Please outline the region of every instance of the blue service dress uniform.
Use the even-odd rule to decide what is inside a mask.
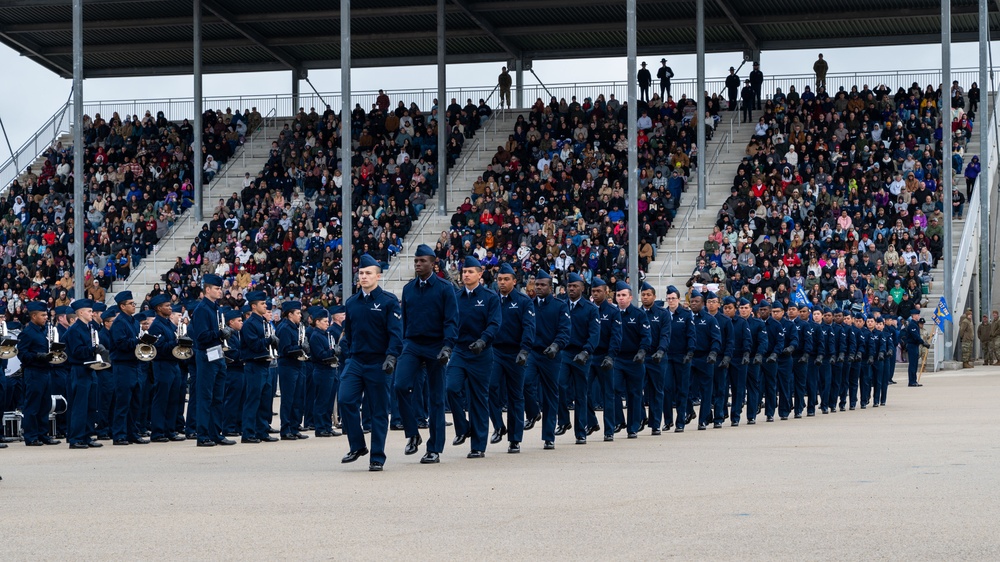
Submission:
[[[535,298],[536,327],[534,340],[525,371],[525,387],[526,415],[528,419],[534,419],[538,413],[542,413],[542,440],[548,442],[555,442],[555,429],[558,413],[558,380],[561,360],[557,352],[552,358],[545,355],[544,351],[554,344],[561,350],[569,343],[571,327],[568,306],[566,302],[549,295],[547,298]]]
[[[748,321],[738,313],[732,319],[734,339],[734,354],[728,370],[731,400],[730,411],[730,421],[733,426],[738,425],[741,420],[742,412],[746,394],[747,371],[755,351],[753,347],[754,341]],[[723,405],[725,400],[723,395]]]
[[[285,317],[277,324],[276,331],[279,340],[277,361],[279,385],[282,399],[279,412],[281,438],[286,439],[292,439],[300,433],[301,414],[296,407],[296,402],[300,399],[299,394],[303,392],[304,385],[303,374],[303,361],[298,360],[298,354],[302,349],[299,340],[299,325]]]
[[[879,346],[879,339],[877,331],[866,327],[865,331],[868,343],[865,356],[865,368],[862,373],[861,380],[861,408],[865,409],[871,400],[877,375],[877,369],[876,364]]]
[[[712,404],[712,418],[715,423],[722,423],[727,414],[725,410],[729,376],[729,369],[735,356],[736,340],[736,335],[733,321],[723,313],[721,306],[714,316],[719,327],[721,342],[721,349],[714,367],[713,377]]]
[[[836,339],[832,323],[826,323],[824,319],[817,327],[814,333],[814,352],[816,356],[815,362],[818,367],[819,408],[823,413],[827,413],[830,404],[829,399],[832,355],[836,353]]]
[[[668,316],[671,325],[665,372],[664,395],[664,415],[666,422],[665,428],[669,429],[676,408],[676,428],[682,431],[687,421],[689,392],[691,377],[691,361],[696,344],[696,334],[693,322],[693,313],[689,310],[679,306],[674,311],[667,308]]]
[[[67,363],[70,367],[70,374],[67,401],[72,405],[67,440],[70,445],[86,444],[90,442],[93,428],[90,424],[91,396],[97,383],[98,373],[84,364],[93,361],[96,356],[96,349],[93,345],[91,325],[78,318],[67,330],[63,340],[66,345]]]
[[[45,328],[29,322],[19,335],[17,344],[18,354],[23,370],[24,389],[22,415],[22,432],[26,444],[31,444],[48,439],[49,428],[48,417],[50,402],[50,364],[46,356],[49,347]]]
[[[853,325],[849,328],[851,335],[851,341],[853,341],[853,350],[849,358],[849,362],[847,398],[849,403],[849,407],[852,411],[856,408],[861,370],[861,355],[867,342],[863,340],[862,330]]]
[[[853,325],[842,324],[841,327],[844,339],[844,354],[843,358],[837,357],[840,359],[841,365],[839,376],[837,397],[840,411],[846,410],[849,387],[851,376],[850,376],[854,363],[852,360],[857,348],[857,344],[855,335]]]
[[[765,414],[768,419],[773,418],[777,407],[777,382],[778,356],[784,348],[784,327],[774,317],[769,317],[765,322],[768,338],[768,348],[762,368],[763,374],[763,386],[765,406]]]
[[[225,439],[222,434],[223,408],[223,400],[227,369],[224,357],[210,362],[206,354],[209,348],[222,345],[220,326],[222,322],[222,313],[217,303],[206,297],[201,300],[194,310],[188,332],[194,343],[196,382],[196,409],[197,438],[199,443],[210,442],[220,442]]]
[[[226,356],[227,368],[226,382],[223,399],[223,429],[225,435],[242,435],[242,414],[245,388],[245,365],[243,361],[241,349],[242,345],[241,332],[235,331],[227,342],[229,350],[225,352]]]
[[[653,345],[647,313],[637,306],[629,306],[619,310],[621,321],[621,346],[615,362],[616,387],[623,388],[626,396],[627,412],[625,420],[616,420],[617,425],[626,424],[628,435],[638,434],[642,419],[643,380],[645,375],[644,361],[645,352]],[[615,427],[605,425],[605,439],[613,438]]]
[[[797,326],[786,315],[780,322],[783,338],[783,347],[779,356],[777,378],[779,395],[778,400],[778,414],[781,419],[787,419],[792,411],[795,380],[794,375],[794,356],[796,351],[800,346]]]
[[[880,398],[878,405],[884,406],[886,402],[887,391],[891,374],[889,370],[890,362],[890,357],[894,352],[892,345],[892,337],[888,328],[884,326],[879,330],[881,342],[882,356],[879,358],[881,363],[880,374],[881,387],[880,390]]]
[[[831,365],[830,390],[830,407],[832,412],[836,412],[840,391],[841,376],[843,368],[843,362],[842,358],[846,355],[847,347],[847,336],[844,325],[835,321],[832,326],[832,330],[835,344],[835,351],[832,356]]]
[[[699,416],[699,430],[711,422],[712,414],[712,393],[713,389],[715,364],[722,349],[721,330],[715,317],[708,313],[707,309],[702,308],[698,313],[693,314],[693,322],[696,333],[696,344],[694,350],[694,356],[691,363],[691,385],[696,390],[693,397],[700,397],[701,401]]]
[[[908,366],[908,385],[917,385],[917,372],[919,367],[920,347],[928,344],[924,341],[920,332],[919,323],[911,318],[905,329],[905,333],[900,336],[900,340],[905,342],[907,348]]]
[[[181,373],[179,360],[173,356],[173,350],[177,347],[176,327],[169,318],[158,315],[153,321],[149,329],[150,334],[160,336],[154,344],[157,352],[152,364],[155,387],[151,407],[151,440],[158,440],[176,438],[176,414],[179,400],[183,400]]]
[[[264,337],[266,320],[260,314],[252,313],[244,323],[241,332],[241,351],[244,364],[244,400],[241,415],[242,439],[267,439],[270,426],[271,407],[270,402],[272,389],[269,383],[271,359],[269,352],[271,346],[269,339]]]
[[[562,363],[560,373],[561,402],[560,417],[565,412],[564,426],[569,425],[568,412],[568,397],[571,392],[575,403],[574,412],[574,432],[577,439],[587,439],[587,425],[589,374],[594,355],[599,343],[601,327],[598,306],[582,297],[577,302],[567,302],[570,316],[570,341],[560,353]],[[586,352],[586,360],[581,364],[575,360],[581,352]]]
[[[364,395],[368,395],[372,413],[371,442],[371,462],[384,463],[386,459],[384,449],[388,426],[389,374],[382,371],[387,356],[398,357],[402,351],[402,321],[399,301],[394,295],[377,286],[371,293],[358,292],[347,299],[342,351],[346,359],[339,390],[343,420],[343,428],[348,435],[351,451],[365,450],[365,440],[361,425],[360,406]]]
[[[506,430],[508,442],[519,443],[523,440],[524,422],[525,418],[524,377],[525,366],[517,363],[517,357],[522,351],[529,352],[535,337],[535,313],[532,299],[515,289],[508,295],[499,295],[501,316],[501,324],[493,343],[493,363],[490,381],[490,415],[495,431]],[[507,418],[505,427],[503,416],[500,389],[502,383],[507,389]]]
[[[403,330],[403,348],[396,367],[392,389],[406,437],[411,438],[419,434],[419,427],[426,418],[428,422],[429,434],[427,445],[427,453],[442,453],[446,437],[445,403],[446,395],[446,383],[445,366],[437,359],[443,347],[455,348],[458,332],[458,306],[454,285],[432,274],[427,280],[416,278],[407,283],[403,288],[401,306]],[[428,412],[424,407],[424,388],[427,392]]]
[[[753,357],[747,371],[746,386],[746,415],[748,424],[755,424],[756,417],[759,411],[762,388],[762,372],[764,360],[770,347],[769,335],[764,321],[754,314],[748,318],[748,325],[753,338],[753,348],[756,352]]]
[[[665,393],[664,389],[666,364],[665,356],[658,360],[653,357],[656,353],[661,351],[666,354],[670,339],[671,325],[666,309],[659,305],[655,304],[648,308],[642,307],[650,332],[650,344],[645,348],[646,354],[643,364],[644,370],[643,391],[645,400],[648,404],[648,413],[644,418],[645,422],[655,431],[660,429],[663,416]],[[640,429],[644,423],[640,420]]]
[[[807,387],[808,355],[805,350],[808,345],[808,338],[809,323],[800,316],[793,321],[797,344],[791,356],[793,377],[793,410],[796,418],[801,416],[806,406],[805,399]],[[803,311],[809,310],[803,307]]]
[[[616,394],[614,384],[614,372],[613,361],[617,358],[621,344],[621,315],[619,309],[606,299],[598,308],[598,317],[601,327],[599,342],[591,361],[590,376],[591,385],[596,381],[600,388],[601,405],[603,412],[603,419],[605,427],[608,433],[612,432],[617,423],[616,415],[622,408],[620,400],[616,401]],[[588,425],[597,428],[599,424],[594,409],[590,407]],[[606,369],[601,366],[605,358],[610,358],[612,362],[611,368]],[[624,423],[624,417],[620,423]]]
[[[97,375],[98,400],[95,418],[96,433],[99,439],[111,439],[111,426],[115,404],[115,378],[112,369],[105,369]],[[99,338],[99,343],[107,349],[110,357],[111,341],[111,330],[106,328],[103,321],[94,322]]]
[[[138,336],[140,328],[138,320],[130,315],[122,313],[115,318],[111,328],[111,347],[110,351],[113,375],[115,380],[115,404],[112,422],[112,437],[117,442],[126,441],[131,442],[140,440],[138,429],[140,410],[140,374],[139,361],[135,355],[135,349],[139,343]]]
[[[489,384],[493,361],[493,343],[502,321],[499,298],[496,293],[480,284],[472,292],[463,286],[457,290],[457,296],[459,318],[458,335],[455,348],[447,369],[447,395],[453,418],[455,433],[459,436],[471,436],[471,451],[484,452],[488,441],[489,425]],[[478,352],[469,348],[472,344],[481,339],[485,344],[485,348]],[[463,393],[468,390],[469,415],[467,420]]]
[[[334,387],[339,384],[338,368],[335,364],[337,359],[337,341],[340,331],[339,326],[331,324],[326,331],[315,328],[310,335],[310,360],[313,369],[314,391],[314,399],[311,409],[315,430],[317,436],[331,436],[333,432],[333,405],[335,392]]]
[[[56,422],[57,434],[68,435],[68,419],[72,412],[73,404],[68,401],[70,372],[70,367],[68,361],[61,364],[51,365],[50,391],[51,395],[61,395],[67,399],[67,410],[65,413],[56,415]],[[55,326],[59,337],[59,341],[65,343],[65,334],[69,327],[56,322]],[[91,407],[88,399],[88,408]]]

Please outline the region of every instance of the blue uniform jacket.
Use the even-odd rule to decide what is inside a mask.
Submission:
[[[82,365],[87,362],[93,361],[96,356],[96,351],[92,344],[92,337],[89,324],[78,318],[67,330],[63,340],[66,344],[67,362],[71,365]]]
[[[772,353],[780,353],[784,348],[784,329],[780,322],[779,322],[772,317],[770,317],[764,322],[768,337],[768,343],[765,355],[769,355]]]
[[[516,353],[521,350],[530,350],[535,336],[535,311],[532,299],[517,291],[512,291],[508,296],[500,295],[501,324],[494,340],[494,348],[507,353]]]
[[[482,339],[487,345],[491,345],[494,340],[501,325],[502,317],[500,310],[500,302],[497,294],[483,285],[479,285],[471,292],[464,287],[459,288],[455,293],[458,304],[458,335],[456,344],[460,349],[464,349],[477,340]]]
[[[621,347],[621,340],[622,336],[621,325],[621,314],[618,308],[606,299],[598,308],[598,319],[601,325],[600,339],[595,354],[616,358]]]
[[[297,359],[289,357],[291,354],[302,349],[302,347],[299,343],[299,324],[295,324],[286,318],[284,318],[276,325],[276,334],[279,340],[278,347],[278,357],[279,365],[283,363],[287,365],[297,366],[299,363]]]
[[[649,349],[652,340],[651,331],[645,311],[635,306],[630,306],[623,310],[619,309],[621,325],[621,345],[618,356],[624,359],[631,360],[639,349]]]
[[[341,347],[345,356],[366,364],[382,362],[387,355],[398,357],[402,350],[402,321],[399,301],[394,294],[384,291],[381,287],[376,287],[368,296],[361,292],[352,295],[346,302],[346,317],[344,323],[344,334]]]
[[[153,361],[162,362],[178,362],[172,353],[177,344],[176,332],[177,328],[169,319],[158,315],[152,322],[148,333],[160,336],[154,346],[157,350],[157,354]]]
[[[798,328],[793,321],[787,318],[786,315],[780,322],[784,339],[783,350],[791,346],[793,355],[800,346],[800,342],[798,334]]]
[[[195,308],[188,329],[188,334],[192,339],[196,350],[204,351],[222,343],[219,329],[221,315],[218,304],[204,297]],[[114,322],[117,324],[118,318]]]
[[[793,352],[793,357],[798,358],[805,354],[809,353],[809,348],[811,348],[811,339],[810,322],[804,320],[800,317],[793,321],[795,329],[796,346]]]
[[[111,328],[111,341],[112,345],[110,349],[111,357],[112,362],[121,362],[136,363],[138,360],[135,355],[135,349],[139,343],[138,337],[140,326],[139,322],[133,317],[123,313],[116,316]]]
[[[269,343],[264,337],[264,328],[266,321],[263,316],[253,313],[244,322],[241,332],[241,360],[245,362],[253,361],[258,362],[270,362],[267,358]]]
[[[720,308],[718,312],[714,315],[720,329],[721,345],[721,350],[718,359],[721,362],[723,358],[733,358],[735,351],[735,334],[732,320],[725,315]]]
[[[448,347],[454,347],[458,338],[459,315],[455,289],[452,284],[432,274],[423,286],[421,280],[416,278],[407,283],[403,288],[401,305],[403,326],[403,338],[422,345],[442,344]]]
[[[731,320],[734,336],[734,357],[746,353],[752,353],[753,347],[753,337],[751,333],[749,323],[741,315],[737,314]]]
[[[648,354],[652,354],[660,350],[666,352],[670,342],[671,336],[671,327],[670,316],[665,308],[655,304],[647,309],[643,307],[650,330],[650,342],[649,346],[645,348]]]
[[[564,349],[569,342],[571,329],[569,312],[567,303],[551,296],[544,299],[539,298],[535,300],[536,325],[535,338],[532,344],[532,350],[541,352],[554,342],[560,349]]]
[[[814,334],[813,345],[814,355],[818,356],[822,355],[825,362],[830,362],[830,357],[835,349],[835,338],[832,329],[832,324],[828,324],[822,322],[817,324]]]
[[[693,315],[691,311],[678,306],[677,310],[672,312],[666,308],[671,325],[669,337],[669,344],[667,350],[668,356],[683,356],[689,351],[695,351],[697,337],[693,323]]]
[[[331,367],[327,363],[334,355],[334,351],[331,345],[331,339],[335,344],[336,338],[331,328],[324,332],[317,328],[312,330],[309,336],[310,352],[310,361],[320,367]]]
[[[751,316],[747,321],[753,338],[752,355],[766,355],[769,348],[768,333],[763,321],[756,316]]]
[[[857,329],[857,353],[861,354],[861,361],[866,361],[870,354],[870,332],[865,328]]]
[[[693,323],[697,337],[694,351],[696,357],[703,357],[712,352],[719,354],[722,348],[721,330],[716,319],[703,308],[699,313],[693,315]]]
[[[843,328],[846,334],[846,352],[845,360],[850,361],[851,357],[858,351],[857,330],[853,325],[849,326],[845,325]]]
[[[225,353],[227,365],[227,369],[237,369],[242,370],[244,366],[241,350],[241,333],[237,331],[233,335],[227,342],[229,349]]]
[[[49,362],[39,356],[48,353],[48,343],[44,326],[39,326],[33,323],[29,322],[19,334],[17,343],[18,357],[20,361],[25,368],[46,369],[50,366]]]
[[[570,302],[566,305],[570,308],[571,330],[571,338],[564,351],[574,354],[585,351],[593,355],[598,347],[600,340],[601,327],[598,306],[581,297],[574,308]]]

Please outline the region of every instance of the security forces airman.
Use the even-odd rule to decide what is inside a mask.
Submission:
[[[586,444],[587,430],[588,381],[592,358],[599,343],[601,329],[598,307],[584,297],[585,282],[577,273],[570,273],[567,278],[567,292],[570,321],[571,338],[561,353],[561,369],[560,373],[561,393],[568,395],[571,391],[575,401],[574,416],[576,444]],[[564,431],[570,425],[567,419],[563,425]]]
[[[742,298],[738,301],[733,296],[728,296],[723,299],[723,312],[730,321],[734,340],[734,349],[727,375],[727,387],[722,391],[721,402],[724,409],[727,391],[731,396],[730,414],[729,414],[731,426],[735,427],[739,425],[741,417],[742,409],[746,394],[746,383],[747,369],[750,363],[753,352],[753,339],[747,318],[751,313],[749,301]],[[737,305],[746,307],[746,316],[739,311]],[[718,423],[718,403],[715,410]]]
[[[729,371],[735,352],[735,333],[732,319],[723,312],[719,298],[714,292],[710,291],[704,295],[706,299],[706,306],[708,313],[714,317],[720,328],[721,350],[719,357],[714,367],[712,390],[712,416],[714,428],[721,428],[724,420],[727,416],[725,408],[728,385]]]
[[[748,368],[746,382],[746,416],[748,425],[755,425],[756,417],[760,410],[760,406],[762,387],[762,369],[765,355],[770,348],[768,333],[765,323],[761,320],[759,307],[751,307],[748,300],[745,305],[741,303],[740,312],[747,320],[753,340],[752,348],[755,353]]]

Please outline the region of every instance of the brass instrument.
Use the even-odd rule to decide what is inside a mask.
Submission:
[[[264,339],[269,341],[275,333],[274,325],[269,321],[264,321]],[[278,359],[278,352],[276,348],[268,343],[267,348],[267,359],[271,361]]]
[[[187,336],[187,324],[181,320],[176,332],[177,341],[178,341],[177,345],[173,348],[172,353],[174,357],[180,360],[190,359],[193,355],[193,340]]]
[[[134,354],[141,361],[148,362],[153,360],[157,354],[157,350],[153,344],[158,340],[159,336],[155,336],[149,333],[148,331],[140,329],[139,336],[140,343],[136,346]]]
[[[48,352],[53,356],[49,363],[53,365],[59,365],[64,363],[67,361],[68,357],[65,351],[65,344],[59,341],[58,330],[51,322],[48,322],[46,331],[48,343]]]
[[[308,361],[310,357],[309,356],[306,351],[307,344],[306,337],[306,328],[304,323],[300,322],[298,328],[298,343],[300,350],[299,354],[297,358],[300,361]]]
[[[5,321],[0,320],[0,359],[11,359],[17,355],[17,350],[16,346],[17,342],[17,337],[9,332]]]
[[[220,310],[217,314],[218,318],[218,328],[221,334],[223,332],[226,326],[224,316]],[[223,352],[229,351],[228,338],[222,337],[222,348]]]
[[[100,348],[99,334],[96,329],[90,327],[92,347],[96,349],[94,360],[84,364],[93,370],[104,370],[111,367],[110,358],[106,351],[103,357]]]
[[[336,342],[332,334],[328,330],[326,333],[331,351],[333,352],[331,357],[325,361],[326,364],[334,367],[338,366],[339,362],[338,352],[339,350]]]

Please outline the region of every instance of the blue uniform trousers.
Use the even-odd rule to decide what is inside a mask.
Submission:
[[[49,433],[48,413],[51,405],[50,390],[50,371],[31,367],[23,369],[24,389],[22,416],[22,428],[24,440],[29,443],[40,440]]]
[[[225,360],[209,361],[204,351],[196,350],[195,354],[197,375],[196,379],[197,409],[196,419],[197,439],[201,442],[222,440],[223,397],[226,377],[226,367]]]
[[[541,415],[541,400],[539,374],[537,369],[529,369],[528,367],[531,363],[531,355],[535,353],[533,350],[529,355],[528,361],[525,366],[523,392],[525,403],[525,420],[533,420]]]
[[[189,437],[197,434],[198,397],[197,376],[197,358],[193,363],[194,368],[189,368],[187,384],[188,394],[186,425],[186,432]]]
[[[729,372],[728,368],[722,368],[715,364],[713,374],[712,395],[713,421],[720,423],[726,418],[727,413],[725,408],[729,385],[728,386]]]
[[[884,361],[876,358],[872,366],[871,373],[872,371],[872,389],[873,393],[872,397],[874,405],[878,405],[881,400],[883,369]]]
[[[69,382],[70,370],[65,362],[62,367],[56,367],[51,370],[50,387],[50,395],[60,395],[67,399],[67,410],[65,413],[56,415],[56,426],[58,434],[68,435],[68,419],[71,414],[73,403],[68,400],[70,380]],[[90,408],[88,399],[88,410]]]
[[[463,349],[456,350],[452,356],[447,369],[447,390],[448,402],[451,410],[456,436],[469,435],[471,439],[471,450],[485,451],[488,442],[489,424],[489,387],[493,358],[493,348],[488,348],[478,355]],[[466,415],[466,407],[468,403],[468,419]]]
[[[743,365],[741,359],[738,361],[734,361],[730,366],[728,370],[729,380],[729,386],[731,394],[730,421],[736,423],[740,423],[742,412],[746,397],[746,386],[748,365]]]
[[[627,414],[625,420],[628,433],[637,433],[641,422],[643,411],[643,385],[645,374],[645,367],[642,362],[638,363],[634,362],[631,357],[620,357],[615,360],[616,385],[625,390]],[[610,434],[607,428],[605,434]]]
[[[115,380],[115,406],[112,424],[112,437],[116,440],[135,440],[139,438],[137,431],[140,411],[139,365],[135,362],[127,362],[120,361],[113,362],[112,369]]]
[[[847,404],[847,399],[849,388],[850,373],[852,368],[852,363],[845,361],[840,364],[840,367],[837,385],[837,403],[841,409],[846,408]]]
[[[859,378],[860,388],[860,401],[862,406],[866,406],[871,401],[872,395],[874,364],[869,365],[866,359],[862,364],[861,373]]]
[[[883,361],[882,370],[883,372],[881,380],[882,381],[880,405],[885,405],[886,401],[888,387],[892,372],[891,369],[891,358],[887,356]]]
[[[524,367],[516,364],[515,360],[518,352],[511,353],[494,349],[489,391],[490,403],[490,415],[495,431],[506,428],[507,432],[507,440],[511,442],[520,442],[523,437],[523,433],[525,417],[524,412],[525,405],[524,394]],[[500,390],[505,387],[507,391],[507,400],[503,402]],[[505,402],[507,406],[506,426],[504,421],[502,408]]]
[[[139,413],[137,417],[136,430],[140,435],[151,429],[151,410],[153,395],[155,391],[155,381],[149,382],[152,377],[151,365],[147,362],[140,362],[138,371],[139,391]]]
[[[692,360],[691,367],[691,386],[692,390],[691,395],[692,399],[696,398],[700,398],[701,402],[698,420],[700,425],[706,425],[711,422],[712,414],[712,395],[713,389],[715,364],[707,361],[705,357],[696,357]]]
[[[297,366],[292,368],[296,371],[294,378],[293,391],[288,394],[292,398],[291,407],[291,433],[302,432],[306,410],[306,362],[298,362]],[[279,379],[283,376],[286,369],[284,365],[279,360]],[[285,385],[283,379],[279,383],[282,394],[282,403],[285,399]],[[285,433],[284,427],[281,433]]]
[[[572,361],[577,353],[567,352],[560,352],[562,363],[560,371],[560,392],[572,393],[575,405],[573,422],[575,436],[579,439],[585,439],[587,435],[587,426],[589,375],[592,360],[590,359],[582,366]]]
[[[788,417],[792,410],[793,401],[794,377],[794,366],[793,359],[791,355],[779,356],[777,377],[778,387],[778,409],[779,417]]]
[[[98,395],[97,434],[102,437],[110,437],[111,433],[111,426],[115,404],[115,378],[113,373],[113,369],[105,369],[98,373]]]
[[[398,409],[398,417],[393,417],[393,423],[400,420],[407,438],[418,435],[419,422],[429,415],[428,423],[429,433],[427,444],[427,452],[442,453],[446,439],[445,400],[445,367],[436,359],[444,343],[426,346],[406,340],[396,366],[393,391]],[[423,400],[423,385],[427,385],[428,412],[424,415]]]
[[[894,381],[893,377],[897,363],[896,354],[897,347],[894,346],[892,350],[888,355],[889,363],[888,380],[891,384]],[[917,357],[921,356],[920,355],[919,348]]]
[[[615,390],[615,372],[614,368],[606,370],[599,367],[604,360],[605,356],[596,356],[591,359],[590,378],[596,382],[596,386],[600,388],[601,393],[599,397],[592,397],[590,401],[595,405],[599,405],[602,409],[604,426],[604,436],[612,436],[617,423],[624,423],[624,418],[617,421],[616,414],[622,408],[620,399],[616,405],[615,398],[617,394]],[[594,427],[599,425],[595,412],[591,409],[588,422],[589,426]]]
[[[227,370],[223,401],[223,429],[225,433],[241,433],[242,427],[242,407],[244,399],[245,385],[244,379],[245,375],[245,366],[235,367],[227,364]]]
[[[266,416],[265,420],[267,425],[264,430],[271,430],[274,413],[274,399],[276,395],[278,387],[278,378],[276,362],[268,365],[267,375],[263,381],[262,396],[260,410],[264,412]]]
[[[673,418],[674,411],[676,408],[676,427],[681,428],[685,427],[688,410],[688,394],[691,377],[691,365],[684,363],[682,359],[670,357],[665,368],[664,399],[665,417],[668,422]]]
[[[315,396],[313,406],[313,413],[312,418],[317,432],[333,432],[333,406],[339,381],[339,371],[337,367],[325,365],[314,365],[313,370],[314,392]]]
[[[175,427],[178,396],[180,396],[179,389],[181,385],[181,374],[179,365],[175,362],[169,361],[154,361],[152,366],[154,378],[156,383],[151,408],[151,438],[169,437],[175,433]]]
[[[759,410],[762,388],[762,375],[763,365],[754,365],[752,361],[747,370],[746,385],[746,416],[748,420],[755,420]]]
[[[765,415],[768,417],[773,417],[777,406],[777,373],[779,361],[769,362],[765,359],[762,367],[763,379],[763,390],[765,405]],[[753,403],[749,405],[755,406]]]
[[[919,369],[920,357],[920,345],[913,345],[907,344],[908,368],[908,384],[917,384],[917,373]],[[891,380],[891,370],[888,379]]]
[[[830,399],[830,408],[836,411],[841,389],[841,380],[843,369],[843,363],[838,362],[834,363],[831,363],[830,391],[829,395]]]
[[[665,379],[665,366],[662,360],[658,365],[648,356],[644,361],[644,373],[643,390],[644,398],[648,405],[648,412],[644,417],[651,428],[657,429],[661,427],[663,416],[665,393],[664,389]]]
[[[302,372],[302,379],[304,383],[304,389],[303,393],[304,399],[302,408],[303,408],[304,423],[306,427],[310,426],[315,428],[316,424],[313,414],[316,395],[315,381],[314,374],[315,368],[313,363],[308,361],[303,363]]]
[[[341,380],[339,391],[343,422],[343,428],[348,437],[351,451],[355,451],[366,447],[360,411],[363,397],[367,395],[369,407],[365,406],[371,412],[371,461],[384,463],[386,459],[384,450],[389,420],[388,404],[390,391],[389,386],[389,377],[381,369],[382,361],[366,364],[350,358],[346,363]]]
[[[561,360],[558,356],[553,359],[549,359],[541,352],[532,350],[530,354],[525,371],[525,385],[526,415],[530,419],[540,412],[542,416],[542,441],[555,441],[554,433],[558,411],[558,380]],[[529,398],[530,393],[528,391],[529,382],[535,386],[537,394]],[[541,408],[539,409],[539,402],[532,400],[536,395],[539,399]],[[534,411],[530,410],[534,403]]]
[[[820,408],[825,412],[831,407],[832,365],[829,361],[824,361],[819,367]]]
[[[820,391],[820,377],[821,366],[815,364],[815,357],[809,357],[807,364],[807,380],[806,384],[807,404],[807,414],[814,414],[818,404],[818,399]]]
[[[858,401],[859,383],[863,367],[862,366],[862,362],[860,360],[851,362],[851,370],[850,368],[848,387],[849,385],[849,404],[852,409],[856,407]]]
[[[300,394],[304,397],[304,382],[302,378],[302,362],[295,360],[278,362],[278,369],[279,385],[281,393],[281,400],[279,414],[281,435],[286,436],[292,435],[300,432],[300,428],[302,416],[298,401]]]
[[[249,361],[244,368],[244,398],[241,415],[242,438],[262,438],[267,437],[270,424],[269,419],[271,415],[270,403],[272,398],[269,381],[265,390],[265,381],[269,380],[269,363]]]
[[[88,444],[92,431],[89,413],[91,406],[90,402],[97,379],[97,373],[85,365],[73,365],[71,369],[67,399],[67,403],[72,405],[67,438],[69,444]]]
[[[803,362],[801,358],[805,357],[808,362],[808,356],[799,355],[792,358],[793,386],[793,407],[795,415],[801,415],[806,406],[805,398],[807,390],[808,367],[807,362]]]

